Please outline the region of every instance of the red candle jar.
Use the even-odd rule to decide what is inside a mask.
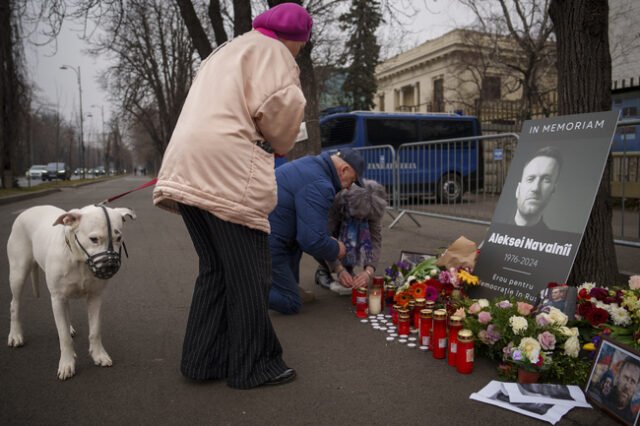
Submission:
[[[410,320],[410,327],[414,328],[415,327],[414,322],[414,318],[415,302],[414,300],[410,300],[408,303],[407,308],[409,310]]]
[[[396,293],[395,291],[395,287],[392,283],[388,283],[385,287],[385,303],[389,308],[389,312],[392,316],[393,315],[394,307],[394,302],[395,304],[394,298]]]
[[[357,305],[357,288],[353,287],[352,288],[352,305],[355,306]]]
[[[432,324],[433,311],[429,309],[423,309],[420,313],[420,345],[430,347],[430,336],[431,332]]]
[[[432,349],[434,358],[441,359],[445,358],[447,346],[446,341],[447,341],[446,326],[446,311],[443,309],[438,309],[433,314],[433,332],[431,342],[433,349]]]
[[[392,323],[397,325],[398,324],[398,320],[399,310],[402,309],[401,305],[396,304],[391,308],[393,309],[392,314]]]
[[[456,366],[457,347],[458,341],[458,332],[462,329],[463,325],[463,321],[461,317],[453,315],[449,319],[448,346],[448,364],[452,366]]]
[[[401,335],[408,335],[410,332],[410,315],[406,314],[400,314],[398,317],[398,334]]]
[[[430,309],[433,311],[437,310],[436,309],[435,305],[435,301],[430,300],[426,300],[424,309]]]
[[[419,329],[420,327],[420,323],[421,311],[426,308],[425,307],[425,302],[427,301],[423,298],[419,298],[415,299],[413,319],[413,324],[414,328]]]
[[[469,330],[463,329],[458,332],[458,344],[456,360],[456,368],[459,373],[467,374],[472,373],[474,361],[474,348],[473,333]]]
[[[367,308],[368,308],[367,295],[367,287],[361,287],[357,289],[356,304],[356,313],[358,318],[364,318],[368,317]]]
[[[407,308],[403,308],[402,305],[398,310],[398,326],[399,324],[399,317],[402,315],[408,315],[409,317],[409,321],[411,321],[411,318],[409,314],[409,310]],[[403,333],[398,333],[401,334]],[[409,333],[404,333],[407,334]]]

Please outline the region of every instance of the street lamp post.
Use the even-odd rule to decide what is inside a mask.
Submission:
[[[82,93],[81,78],[80,67],[78,64],[77,70],[75,67],[68,65],[63,65],[59,68],[64,70],[69,69],[73,70],[76,74],[78,83],[79,91],[79,95],[80,123],[80,131],[81,153],[82,157],[81,159],[82,175],[83,179],[86,179],[85,156],[84,136],[83,131],[83,121],[82,98]]]
[[[108,138],[106,137],[104,125],[104,105],[98,105],[94,104],[90,107],[96,108],[100,108],[101,112],[102,132],[102,139],[105,159],[105,175],[108,176],[109,174],[109,148]]]

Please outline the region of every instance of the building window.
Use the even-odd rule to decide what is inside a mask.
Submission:
[[[383,93],[378,96],[378,110],[381,111],[385,111],[385,98],[384,93]]]
[[[443,78],[438,79],[434,80],[433,89],[433,112],[444,112],[444,99]]]
[[[482,99],[486,101],[492,101],[501,99],[501,84],[500,77],[486,77],[483,79],[482,92]]]

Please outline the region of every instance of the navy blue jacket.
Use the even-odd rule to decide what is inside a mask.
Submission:
[[[271,231],[269,238],[271,254],[276,255],[295,251],[299,249],[315,257],[331,261],[336,260],[339,250],[338,243],[332,239],[328,227],[328,219],[330,210],[336,194],[342,187],[334,165],[328,152],[315,156],[304,157],[275,168],[278,194],[278,201],[276,207],[269,216]]]

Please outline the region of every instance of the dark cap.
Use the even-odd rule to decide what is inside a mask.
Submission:
[[[364,160],[360,154],[356,151],[349,148],[345,148],[337,151],[335,155],[342,159],[352,167],[356,173],[356,179],[355,183],[359,186],[363,186],[361,179],[364,172],[364,167],[365,165]]]

